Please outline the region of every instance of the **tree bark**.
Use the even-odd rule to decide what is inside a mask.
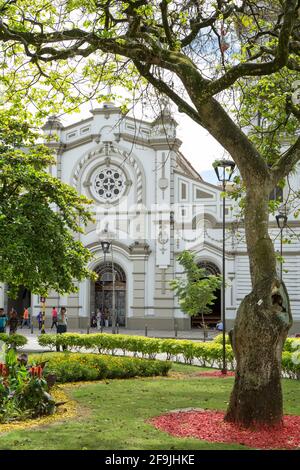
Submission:
[[[233,331],[231,337],[232,345],[237,363],[235,382],[225,420],[246,427],[277,426],[282,424],[281,358],[283,345],[292,322],[292,318],[287,294],[276,273],[276,259],[273,244],[268,233],[268,201],[270,189],[270,185],[264,181],[256,181],[248,186],[245,210],[245,226],[247,247],[249,256],[252,285],[252,292],[246,296],[239,307]]]

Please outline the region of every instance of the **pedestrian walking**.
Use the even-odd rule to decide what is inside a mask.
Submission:
[[[67,332],[67,312],[65,307],[61,307],[60,311],[57,318],[57,334],[62,334]],[[59,351],[60,351],[60,347],[57,343],[56,350]],[[66,346],[63,346],[62,349],[65,350],[66,350]]]
[[[54,306],[52,309],[52,322],[51,329],[55,326],[57,330],[58,315],[58,312],[56,308]]]
[[[7,320],[8,320],[3,308],[0,308],[0,333],[5,333],[6,331]]]
[[[29,328],[30,328],[29,319],[29,312],[28,308],[24,308],[22,323],[21,328],[24,328],[22,327],[27,326]]]
[[[97,326],[97,320],[96,316],[94,312],[92,312],[91,321],[91,328],[96,328]]]
[[[99,308],[97,309],[96,318],[97,326],[97,330],[100,330],[102,325],[102,313],[100,309]]]
[[[109,326],[109,319],[110,315],[108,309],[106,308],[104,312],[104,319],[105,327],[108,328]]]
[[[37,316],[38,323],[38,327],[40,331],[42,328],[43,316],[41,311],[40,311]]]
[[[15,309],[13,308],[12,308],[9,314],[8,321],[9,330],[9,334],[12,335],[16,333],[18,326],[19,320],[18,315]]]

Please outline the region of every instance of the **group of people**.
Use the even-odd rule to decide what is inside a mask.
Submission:
[[[30,308],[24,308],[24,310],[20,318],[16,310],[12,307],[8,315],[5,313],[3,308],[0,308],[0,333],[5,333],[8,326],[9,330],[9,334],[15,334],[19,325],[22,329],[25,325],[30,329]]]
[[[109,324],[109,321],[111,317],[109,310],[106,308],[102,309],[98,308],[95,314],[94,312],[91,317],[91,326],[92,328],[96,328],[100,330],[102,326],[108,328]]]
[[[22,328],[26,326],[31,329],[31,321],[30,307],[25,307],[23,312],[20,317],[17,312],[14,308],[11,308],[10,313],[6,314],[3,308],[0,308],[0,333],[5,333],[8,327],[9,331],[9,334],[16,334],[18,327]],[[51,328],[56,327],[58,333],[63,333],[67,331],[67,313],[65,307],[61,307],[59,313],[57,308],[53,306],[51,315],[52,319],[52,323]],[[43,315],[41,311],[40,311],[37,316],[39,330],[41,330],[43,325]]]
[[[63,333],[67,331],[67,312],[66,307],[61,307],[59,311],[56,307],[53,307],[51,313],[51,317],[52,321],[51,326],[51,330],[55,327],[57,331],[57,333]],[[39,329],[41,329],[42,323],[42,312],[39,312],[38,317],[39,325]]]

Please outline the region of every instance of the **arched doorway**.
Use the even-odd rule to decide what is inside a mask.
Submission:
[[[113,281],[112,262],[107,262],[99,265],[95,270],[98,275],[98,279],[95,283],[95,296],[94,300],[95,304],[95,310],[100,309],[107,312],[109,316],[109,325],[111,325],[111,320],[113,301]],[[123,269],[118,264],[114,263],[115,283],[115,304],[116,322],[120,326],[126,326],[126,275]]]
[[[18,314],[21,320],[25,308],[31,307],[31,292],[27,289],[25,287],[21,286],[19,289],[16,299],[13,299],[9,297],[7,299],[7,308],[8,314],[12,308],[14,308]]]
[[[191,316],[191,328],[199,328],[204,320],[205,324],[210,327],[214,327],[221,319],[221,289],[219,288],[213,293],[216,297],[214,303],[211,307],[211,313],[203,315],[203,319],[200,311],[198,315]],[[220,271],[218,267],[213,263],[209,261],[200,261],[197,265],[201,268],[206,270],[207,276],[212,275],[220,275]]]

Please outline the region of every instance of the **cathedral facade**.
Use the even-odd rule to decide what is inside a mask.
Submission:
[[[139,331],[145,328],[162,330],[189,329],[200,325],[201,316],[192,318],[182,312],[173,292],[170,288],[169,281],[183,274],[176,257],[184,249],[194,250],[199,264],[206,269],[207,273],[222,274],[222,188],[204,181],[180,151],[181,142],[176,135],[177,124],[167,110],[163,111],[153,123],[122,116],[120,109],[111,103],[105,103],[103,107],[93,110],[90,117],[65,127],[56,117],[50,118],[44,127],[48,144],[57,154],[57,164],[48,170],[91,200],[94,219],[86,228],[80,239],[93,255],[90,268],[98,274],[98,281],[85,280],[78,285],[78,292],[67,297],[51,292],[47,300],[47,319],[53,306],[67,306],[69,328],[86,329],[90,324],[90,318],[98,309],[106,311],[109,318],[114,306],[118,325]],[[225,301],[227,323],[232,326],[240,302],[251,289],[248,260],[242,223],[237,223],[237,212],[231,200],[226,199],[226,218],[226,288]],[[299,223],[289,215],[289,230],[293,233],[291,243],[284,245],[284,264],[283,275],[290,295],[294,322],[293,331],[300,331],[300,245],[298,239]],[[41,309],[39,297],[22,290],[15,306],[20,309],[30,304],[34,318]],[[217,291],[215,304],[207,324],[216,323],[221,316],[221,292]],[[280,246],[279,230],[274,217],[270,216],[270,232],[278,251]],[[0,290],[0,306],[7,308],[12,304],[3,285]],[[299,187],[299,174],[294,174],[287,185],[297,191]],[[199,141],[199,159],[205,157]]]

